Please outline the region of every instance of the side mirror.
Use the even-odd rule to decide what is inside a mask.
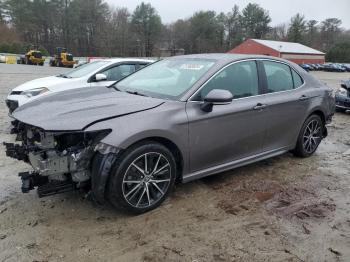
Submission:
[[[232,102],[233,98],[233,96],[231,92],[227,90],[217,89],[212,89],[204,98],[204,102],[205,103],[201,104],[201,109],[206,112],[211,112],[213,107],[213,105],[220,105],[229,104]]]
[[[95,75],[95,80],[96,82],[103,81],[107,80],[107,76],[104,74],[100,73]]]

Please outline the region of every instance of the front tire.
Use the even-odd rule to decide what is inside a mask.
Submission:
[[[317,149],[319,145],[322,140],[324,131],[324,125],[322,119],[317,115],[310,115],[304,123],[300,131],[297,142],[296,146],[293,152],[295,156],[302,157],[308,157],[312,155]]]
[[[138,214],[146,212],[156,208],[164,201],[173,189],[176,175],[176,162],[174,157],[170,151],[164,146],[156,142],[148,142],[137,144],[126,150],[113,166],[111,176],[108,183],[107,194],[108,200],[117,208],[121,208],[134,213]]]

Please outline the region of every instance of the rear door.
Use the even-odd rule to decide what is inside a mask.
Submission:
[[[308,106],[309,108],[310,98],[307,91],[307,88],[303,88],[304,82],[297,72],[288,65],[277,61],[264,60],[258,62],[262,69],[265,86],[264,90],[267,105],[265,112],[268,120],[267,123],[267,131],[264,140],[263,150],[267,151],[290,148],[294,146],[301,127],[306,117]]]

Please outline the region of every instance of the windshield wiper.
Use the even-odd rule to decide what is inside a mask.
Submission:
[[[147,97],[148,96],[144,94],[137,91],[133,91],[128,90],[124,91],[130,94],[136,95],[143,96]]]
[[[116,90],[117,91],[121,91],[118,87],[112,84],[112,85],[107,86],[107,88],[112,88]]]

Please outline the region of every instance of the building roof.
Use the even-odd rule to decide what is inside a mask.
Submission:
[[[275,41],[270,40],[252,39],[254,41],[277,51],[281,53],[290,53],[307,54],[324,55],[325,53],[298,43],[291,42]]]

